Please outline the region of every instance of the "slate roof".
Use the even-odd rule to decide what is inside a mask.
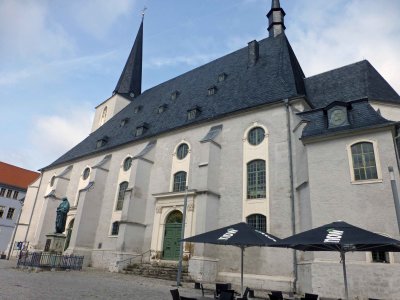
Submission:
[[[331,128],[328,127],[328,122],[327,109],[333,106],[328,104],[327,108],[314,109],[306,112],[298,113],[299,116],[304,120],[308,122],[303,130],[301,139],[306,139],[311,137],[324,136],[328,136],[340,133],[350,132],[362,129],[374,128],[397,124],[397,122],[390,121],[384,118],[378,113],[374,109],[368,102],[368,99],[362,99],[354,101],[347,102],[347,109],[349,125],[347,125]]]
[[[130,97],[129,100],[131,100],[130,94],[132,93],[136,96],[141,94],[142,68],[143,44],[143,19],[139,29],[133,46],[127,60],[118,82],[114,90],[114,93],[123,94]]]
[[[4,185],[6,186],[13,187],[25,190],[27,190],[29,184],[35,181],[40,175],[40,173],[35,172],[2,162],[0,162],[0,185]]]
[[[137,97],[121,111],[84,140],[46,168],[65,163],[87,155],[105,151],[127,143],[151,137],[161,133],[193,124],[218,118],[234,112],[265,104],[303,95],[305,89],[303,83],[304,74],[285,35],[282,34],[276,37],[267,38],[259,42],[259,59],[254,66],[248,66],[248,48],[246,47],[211,62],[147,90]],[[187,120],[187,112],[197,106],[201,110],[199,116],[193,120]],[[136,128],[145,122],[148,127],[144,134],[138,137],[133,136]],[[96,142],[106,136],[108,140],[106,145],[96,150]],[[207,89],[213,86],[217,89],[214,95],[208,96]],[[165,104],[167,105],[165,112],[158,114],[158,107]],[[223,73],[227,75],[224,81],[218,83],[218,76]],[[176,101],[171,99],[171,93],[179,91]],[[140,106],[142,107],[139,113],[134,114],[134,108]],[[122,119],[130,119],[124,126],[120,126]]]
[[[377,71],[366,59],[362,61],[307,78],[305,79],[306,93],[309,102],[316,108],[324,107],[334,101],[342,101],[346,102],[359,99],[366,98],[373,100],[378,100],[400,104],[400,97],[396,92]]]

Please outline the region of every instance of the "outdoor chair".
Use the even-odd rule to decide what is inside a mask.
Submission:
[[[216,283],[216,288],[214,293],[214,297],[215,299],[219,299],[220,293],[223,291],[230,290],[231,288],[231,284],[229,283]]]
[[[225,290],[221,291],[219,298],[219,300],[234,300],[234,290]]]
[[[193,298],[180,296],[179,291],[178,289],[173,289],[175,290],[170,290],[172,297],[173,300],[198,300],[195,298]]]
[[[303,300],[316,300],[318,299],[318,295],[317,294],[305,293],[305,296],[300,299]]]
[[[239,297],[235,299],[237,300],[248,300],[248,297],[250,290],[247,286],[244,292],[242,297]]]
[[[269,295],[270,300],[283,300],[283,295],[281,291],[271,291],[271,293]]]

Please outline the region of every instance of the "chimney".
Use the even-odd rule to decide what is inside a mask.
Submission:
[[[268,30],[269,32],[269,37],[275,37],[283,33],[286,28],[284,24],[284,18],[285,14],[284,10],[280,7],[280,1],[278,0],[272,0],[271,10],[269,11],[267,15],[269,22]]]
[[[259,43],[255,40],[254,40],[248,43],[248,65],[251,66],[255,65],[259,57]]]

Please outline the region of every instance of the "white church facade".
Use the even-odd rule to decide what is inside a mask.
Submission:
[[[278,1],[274,0],[269,14],[269,37],[259,41],[253,41],[243,48],[145,91],[141,91],[143,22],[113,95],[97,106],[91,134],[84,140],[50,165],[42,169],[41,177],[29,187],[15,240],[29,241],[30,251],[43,251],[46,245],[46,234],[53,233],[57,207],[63,197],[67,197],[71,207],[67,217],[65,254],[84,254],[86,264],[101,268],[113,268],[118,261],[143,253],[151,261],[176,262],[178,258],[184,196],[188,198],[185,237],[243,221],[261,230],[282,238],[337,220],[342,220],[357,226],[398,239],[399,233],[391,186],[391,175],[399,184],[399,170],[396,140],[400,115],[400,97],[367,60],[359,62],[310,77],[305,76],[285,34],[284,18],[285,14]],[[245,249],[245,284],[253,288],[316,293],[328,297],[344,297],[342,270],[338,253],[298,252],[294,255],[293,250],[256,247]],[[395,253],[359,252],[346,256],[351,297],[365,298],[384,295],[386,299],[400,299],[400,255]],[[194,280],[240,282],[240,253],[235,248],[198,244],[185,244],[183,252]]]

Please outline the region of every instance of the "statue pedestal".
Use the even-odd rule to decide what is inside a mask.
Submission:
[[[64,251],[64,248],[66,237],[64,234],[54,233],[50,234],[47,234],[46,237],[46,242],[44,252],[61,253]]]

